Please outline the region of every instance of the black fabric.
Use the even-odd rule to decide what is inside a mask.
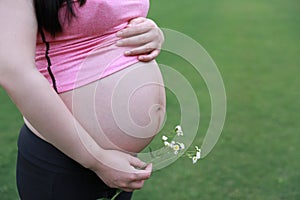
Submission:
[[[116,190],[108,187],[95,173],[90,170],[85,168],[67,156],[50,144],[39,138],[24,125],[20,132],[18,143],[17,174],[17,184],[19,195],[22,200],[95,200],[99,198],[111,198],[116,192]],[[117,199],[120,200],[130,200],[133,193],[122,192]]]
[[[46,41],[44,31],[41,30],[40,32],[43,42],[44,43],[46,48],[45,49],[45,57],[47,61],[48,64],[47,69],[52,81],[52,83],[54,90],[58,93],[56,82],[56,80],[52,71],[51,66],[52,68],[52,63],[49,55],[50,47],[50,46],[49,42]]]

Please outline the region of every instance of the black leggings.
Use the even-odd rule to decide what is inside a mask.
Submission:
[[[19,195],[22,200],[95,200],[99,198],[111,198],[116,193],[116,189],[109,188],[95,173],[90,170],[85,168],[67,156],[50,144],[41,139],[31,132],[25,124],[20,131],[18,143],[17,175],[17,184]],[[123,192],[118,195],[118,200],[131,200],[132,193]]]

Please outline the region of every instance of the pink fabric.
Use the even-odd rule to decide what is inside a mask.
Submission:
[[[146,17],[149,9],[149,0],[87,0],[86,4],[79,8],[79,4],[74,2],[76,17],[73,17],[70,23],[66,20],[66,8],[64,5],[60,11],[60,19],[63,26],[63,32],[58,34],[54,38],[49,34],[45,32],[45,41],[49,44],[48,55],[51,63],[50,67],[46,57],[47,47],[40,34],[38,34],[36,46],[36,65],[39,71],[45,76],[52,86],[54,86],[54,80],[58,92],[65,92],[92,82],[118,71],[138,62],[137,57],[125,57],[123,52],[129,48],[116,47],[115,43],[118,38],[115,36],[116,32],[124,28],[131,19],[138,17]]]

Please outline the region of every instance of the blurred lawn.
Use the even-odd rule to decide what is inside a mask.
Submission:
[[[200,43],[210,54],[218,66],[223,77],[227,93],[228,107],[226,123],[221,137],[216,147],[210,155],[196,165],[192,165],[189,159],[181,159],[170,166],[154,174],[142,190],[135,193],[134,200],[167,199],[178,199],[229,200],[233,199],[254,200],[295,200],[300,199],[300,126],[298,122],[300,118],[299,92],[300,80],[299,76],[300,72],[300,14],[300,2],[296,0],[283,1],[279,0],[254,0],[250,1],[232,0],[217,0],[213,1],[205,0],[174,1],[161,0],[152,2],[150,16],[162,27],[173,29],[189,35]],[[17,200],[15,181],[15,171],[16,141],[18,130],[22,123],[20,115],[2,90],[0,90],[0,200]],[[164,51],[157,61],[173,67],[188,77],[192,84],[198,86],[197,93],[201,110],[201,121],[198,138],[195,143],[201,142],[210,118],[210,108],[209,95],[202,80],[185,61]],[[168,98],[168,111],[167,128],[178,121],[178,104],[175,98]]]

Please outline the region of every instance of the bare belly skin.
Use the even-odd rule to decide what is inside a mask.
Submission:
[[[139,152],[147,146],[160,129],[164,121],[166,101],[165,98],[165,91],[161,73],[155,61],[147,63],[139,62],[127,68],[99,80],[89,84],[64,93],[59,94],[61,98],[74,116],[99,145],[106,149],[114,149],[121,150],[126,152],[135,153]],[[36,130],[32,131],[42,138]],[[33,129],[28,122],[25,123],[32,129]]]

